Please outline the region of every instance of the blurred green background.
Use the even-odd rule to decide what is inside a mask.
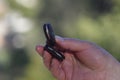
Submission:
[[[112,54],[116,59],[120,60],[120,40],[119,42],[120,36],[120,0],[0,0],[0,80],[56,80],[50,73],[44,65],[41,57],[37,54],[35,50],[35,46],[40,44],[44,45],[45,43],[45,38],[43,32],[42,27],[44,23],[51,23],[53,26],[55,33],[60,36],[73,38],[77,38],[83,40],[87,40],[93,42],[94,42],[104,48]]]

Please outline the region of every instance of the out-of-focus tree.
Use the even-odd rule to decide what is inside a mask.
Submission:
[[[25,71],[26,75],[25,80],[36,80],[40,79],[44,80],[53,79],[49,73],[43,65],[42,61],[37,54],[31,54],[31,53],[35,53],[34,46],[35,48],[35,44],[40,43],[46,42],[45,41],[41,26],[45,23],[50,23],[52,24],[56,34],[63,36],[71,37],[74,38],[78,38],[88,40],[94,42],[95,42],[100,45],[104,48],[106,49],[112,54],[119,60],[120,60],[120,48],[119,50],[120,44],[120,40],[119,42],[120,36],[119,38],[120,30],[120,1],[118,0],[71,0],[6,0],[8,3],[10,7],[10,12],[15,12],[19,13],[24,17],[31,20],[35,23],[38,23],[31,30],[24,34],[30,34],[24,37],[26,37],[28,51],[30,54],[29,54],[31,62],[30,63],[27,67],[26,72]],[[18,18],[13,21],[17,21],[16,20],[19,22]],[[25,78],[21,79],[23,80]]]
[[[40,39],[42,39],[40,31],[39,32],[40,27],[35,27],[38,26],[33,24],[37,23],[35,21],[37,11],[35,10],[38,10],[37,5],[37,1],[39,0],[7,0],[10,10],[9,8],[8,19],[8,23],[10,24],[9,31],[10,31],[8,35],[7,36],[7,47],[8,52],[10,55],[10,66],[7,72],[9,71],[8,75],[10,78],[8,79],[15,80],[24,80],[22,79],[29,80],[36,80],[40,79],[44,80],[53,79],[53,78],[45,68],[45,66],[43,66],[43,64],[38,54],[34,54],[35,52],[35,47],[37,44],[36,39],[38,42],[38,39],[40,44]],[[26,46],[21,46],[21,45],[25,45]],[[40,8],[39,9],[40,11]]]

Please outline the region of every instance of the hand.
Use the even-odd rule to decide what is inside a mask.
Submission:
[[[61,62],[60,62],[56,59],[51,57],[51,56],[48,52],[44,51],[43,46],[37,46],[36,51],[43,57],[44,63],[46,66],[52,73],[57,79],[58,80],[119,80],[120,78],[120,65],[118,61],[106,51],[100,47],[93,43],[87,41],[83,41],[74,39],[66,38],[56,37],[56,41],[57,45],[55,47],[61,51],[65,56],[65,60],[64,60]]]

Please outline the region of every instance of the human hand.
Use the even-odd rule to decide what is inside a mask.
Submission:
[[[65,55],[65,59],[61,62],[60,62],[56,59],[51,57],[51,55],[46,51],[44,51],[44,47],[42,46],[41,45],[36,47],[37,52],[43,57],[44,63],[46,66],[52,73],[57,79],[58,80],[119,80],[120,78],[119,73],[120,75],[120,65],[118,61],[106,51],[102,48],[93,43],[86,41],[79,40],[67,38],[56,37],[56,45],[55,47],[61,51]]]

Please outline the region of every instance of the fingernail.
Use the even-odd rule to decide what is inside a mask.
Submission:
[[[55,37],[56,41],[64,41],[64,38],[61,37],[56,35]]]
[[[41,47],[40,45],[37,45],[35,49],[38,53]]]

